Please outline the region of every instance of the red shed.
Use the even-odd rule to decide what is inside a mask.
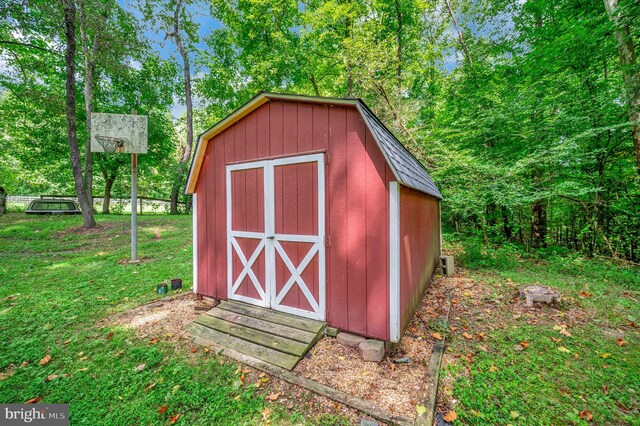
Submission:
[[[413,314],[440,256],[440,193],[422,165],[392,134],[361,100],[261,93],[200,136],[189,175],[186,192],[193,195],[193,233],[194,293],[220,299],[231,299],[326,322],[332,327],[381,340],[397,342]]]

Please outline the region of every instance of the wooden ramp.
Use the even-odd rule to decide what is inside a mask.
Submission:
[[[219,305],[200,316],[188,326],[187,332],[199,343],[212,345],[222,348],[227,348],[274,365],[290,370],[294,368],[297,363],[323,334],[325,327],[324,323],[255,306],[235,301],[222,301]]]

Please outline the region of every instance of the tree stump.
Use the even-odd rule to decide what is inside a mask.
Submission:
[[[533,307],[534,303],[538,303],[551,305],[558,304],[561,298],[559,291],[550,287],[541,285],[531,285],[520,288],[520,298],[526,299],[526,307]]]

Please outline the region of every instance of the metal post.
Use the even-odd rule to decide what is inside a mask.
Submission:
[[[137,154],[132,152],[131,157],[132,180],[131,181],[131,262],[138,262],[137,253]],[[137,115],[137,112],[134,108],[131,112],[132,115]]]
[[[137,153],[132,153],[131,162],[132,173],[131,188],[131,262],[138,262],[137,255]]]

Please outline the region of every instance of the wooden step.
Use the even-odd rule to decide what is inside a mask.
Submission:
[[[306,351],[311,345],[308,343],[303,343],[293,340],[271,334],[268,332],[258,330],[241,325],[225,321],[218,318],[207,315],[201,315],[193,322],[206,326],[210,328],[245,340],[254,343],[296,356],[303,356]]]
[[[193,336],[210,342],[215,345],[227,348],[232,348],[237,351],[255,358],[286,369],[292,370],[300,359],[299,357],[288,354],[259,345],[218,331],[197,323],[193,323],[188,326],[187,331]]]
[[[256,330],[268,330],[271,334],[304,343],[307,343],[315,340],[317,334],[280,324],[271,322],[233,312],[222,309],[212,309],[206,314],[225,321],[250,328]]]
[[[302,357],[322,335],[325,327],[324,323],[234,301],[222,301],[219,305],[204,314],[197,317],[189,326],[188,333],[194,338],[194,342],[221,348],[223,355],[225,350],[229,349],[280,367],[291,370]]]
[[[275,311],[270,309],[262,308],[243,303],[232,301],[221,301],[217,308],[219,308],[247,316],[264,320],[269,322],[286,325],[290,327],[310,332],[315,334],[324,329],[324,323],[317,321]]]

